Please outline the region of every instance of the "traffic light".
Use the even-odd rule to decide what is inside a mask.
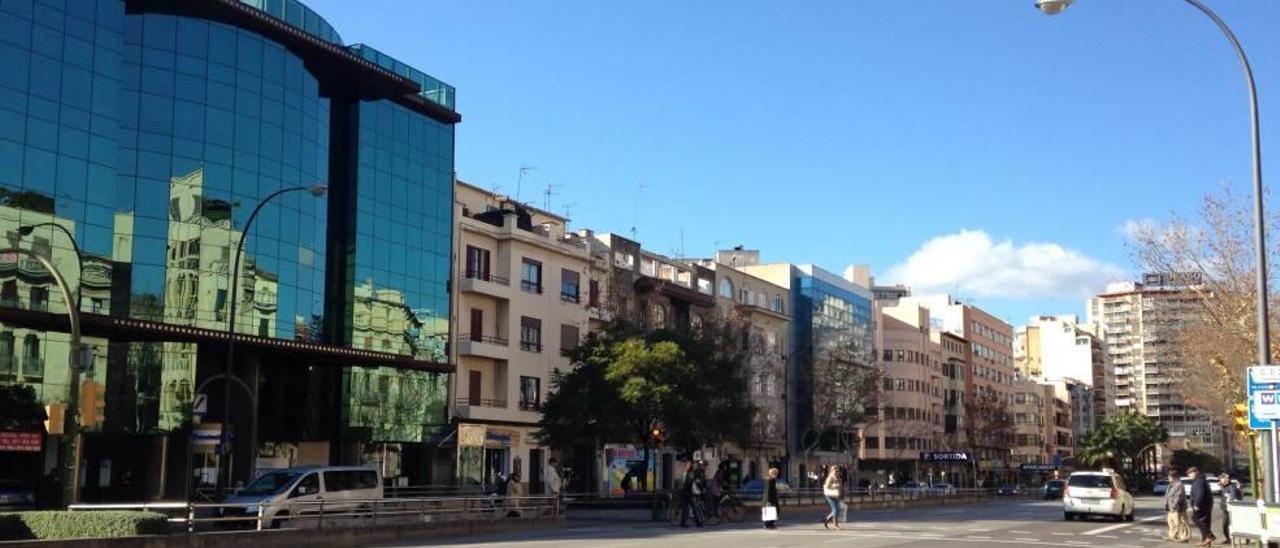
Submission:
[[[1235,431],[1238,433],[1246,435],[1251,433],[1249,417],[1247,405],[1243,404],[1234,404],[1231,409],[1231,414]]]

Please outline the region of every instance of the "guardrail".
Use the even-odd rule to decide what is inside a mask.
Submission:
[[[475,497],[385,498],[381,499],[346,500],[287,501],[272,503],[183,503],[75,504],[67,508],[72,511],[123,510],[146,510],[165,514],[174,530],[197,533],[229,529],[252,529],[350,527],[373,527],[402,524],[514,519],[535,519],[558,518],[561,514],[561,503],[557,496],[485,496]]]
[[[976,488],[952,488],[948,489],[930,488],[889,488],[875,489],[861,488],[859,489],[846,489],[842,500],[847,503],[867,501],[891,501],[942,500],[958,498],[1018,498],[1041,497],[1039,489],[1029,490],[1021,490],[1012,494],[1001,494],[998,489]],[[817,505],[825,503],[825,497],[821,488],[793,488],[780,491],[779,502],[781,506],[810,505]],[[739,492],[739,496],[744,500],[759,500],[762,494],[757,490]]]

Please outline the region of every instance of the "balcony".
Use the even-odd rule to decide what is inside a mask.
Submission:
[[[580,304],[581,300],[580,296],[577,292],[572,293],[563,291],[561,291],[560,296],[560,301],[571,304]]]
[[[538,294],[543,294],[543,287],[538,283],[530,281],[526,281],[522,280],[520,286],[522,291],[527,293]]]
[[[455,402],[456,415],[461,419],[484,420],[509,420],[511,416],[506,399],[482,399],[458,398]]]
[[[485,295],[505,300],[509,300],[510,280],[482,272],[466,271],[459,288],[462,293],[472,293]]]
[[[542,344],[538,342],[528,341],[520,341],[520,349],[524,351],[538,353],[542,353]]]
[[[523,400],[519,402],[519,409],[523,411],[536,412],[541,412],[541,401],[525,401]]]
[[[467,334],[463,333],[458,336],[458,355],[478,357],[500,360],[510,360],[510,345],[508,340],[499,337]]]

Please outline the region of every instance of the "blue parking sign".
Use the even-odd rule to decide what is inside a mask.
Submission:
[[[1247,369],[1248,406],[1250,427],[1256,430],[1265,430],[1270,429],[1272,420],[1280,420],[1280,366],[1254,366]]]

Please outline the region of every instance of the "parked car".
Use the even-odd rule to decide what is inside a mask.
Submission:
[[[943,483],[936,483],[931,486],[930,490],[932,494],[937,495],[947,496],[956,494],[956,489],[953,484]]]
[[[1170,483],[1166,480],[1159,480],[1154,483],[1152,490],[1152,493],[1155,495],[1162,496],[1166,494],[1168,490]]]
[[[25,485],[22,481],[15,479],[0,479],[0,510],[5,510],[9,511],[18,510],[29,510],[35,507],[35,498],[34,491]]]
[[[1134,517],[1134,500],[1122,477],[1110,469],[1100,471],[1080,471],[1072,473],[1068,478],[1063,497],[1064,519],[1068,521],[1092,515],[1102,515],[1111,517],[1116,520],[1132,521]]]
[[[1221,492],[1221,486],[1216,476],[1212,475],[1207,475],[1206,479],[1210,487],[1211,492],[1214,496],[1218,496]],[[1180,480],[1183,484],[1185,489],[1185,492],[1189,494],[1193,481],[1190,477],[1185,477]]]
[[[1062,498],[1066,482],[1063,480],[1049,480],[1042,486],[1041,491],[1043,498],[1047,500]]]
[[[1013,496],[1019,494],[1019,490],[1017,486],[1012,484],[1003,484],[997,491],[997,495],[1002,496]]]
[[[227,503],[248,505],[243,508],[225,507],[222,516],[257,516],[260,509],[264,528],[279,528],[289,520],[281,519],[320,513],[322,500],[324,513],[349,513],[364,509],[368,501],[383,498],[383,486],[377,468],[332,466],[334,467],[305,467],[276,470],[261,475],[249,485],[228,498]],[[240,525],[253,523],[247,520]]]

